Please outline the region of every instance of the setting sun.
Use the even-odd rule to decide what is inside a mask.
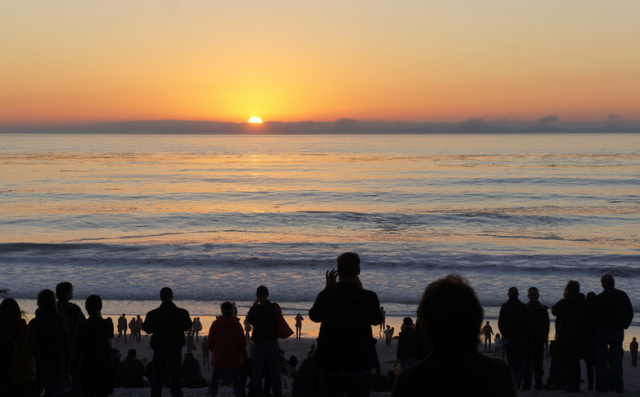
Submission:
[[[258,117],[251,117],[248,121],[248,123],[254,123],[261,124],[263,123],[261,119]]]

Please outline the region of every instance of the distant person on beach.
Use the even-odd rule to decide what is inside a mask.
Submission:
[[[262,378],[265,365],[268,367],[274,397],[281,397],[281,391],[280,364],[279,360],[280,354],[280,349],[278,341],[278,315],[275,305],[268,299],[269,292],[266,286],[258,286],[256,293],[256,301],[250,309],[247,315],[247,319],[253,328],[252,338],[253,344],[253,372],[252,376],[253,392],[253,397],[263,397]]]
[[[162,393],[162,387],[165,371],[168,366],[171,383],[171,396],[176,397],[182,397],[181,376],[182,348],[185,344],[185,332],[191,328],[192,322],[187,310],[179,308],[173,302],[173,294],[171,288],[165,287],[160,290],[161,306],[147,313],[143,326],[144,331],[148,334],[152,334],[150,344],[153,351],[153,376],[151,397],[160,397]]]
[[[483,327],[481,331],[484,336],[484,350],[487,351],[491,351],[492,347],[491,346],[491,338],[494,333],[489,321],[486,321],[486,323],[484,327]]]
[[[570,393],[580,392],[580,360],[584,358],[585,348],[585,329],[587,309],[587,304],[584,294],[580,293],[580,284],[574,280],[570,280],[565,287],[563,298],[552,307],[552,314],[556,316],[556,346],[555,355],[557,359],[554,389],[559,390],[564,382],[565,390]]]
[[[245,332],[245,337],[248,343],[250,341],[252,328],[251,324],[249,322],[245,316],[244,326]]]
[[[222,315],[217,317],[211,326],[207,338],[208,344],[208,348],[211,352],[211,365],[213,369],[209,391],[212,397],[217,395],[220,382],[224,372],[228,371],[232,378],[234,395],[239,396],[245,394],[241,384],[241,376],[240,369],[245,364],[244,355],[246,345],[246,341],[243,330],[238,317],[233,315],[232,304],[229,302],[223,302],[220,307]]]
[[[84,397],[102,397],[110,395],[114,388],[114,376],[112,362],[112,349],[111,340],[113,336],[113,326],[102,317],[102,299],[97,295],[91,295],[85,300],[85,305],[89,318],[78,325],[76,349],[73,355],[71,368],[80,364],[81,370],[81,388],[84,393]]]
[[[415,363],[417,360],[417,346],[416,331],[414,327],[413,320],[409,317],[405,317],[399,334],[396,357],[400,362],[401,369],[404,370]]]
[[[379,336],[382,338],[384,337],[383,334],[384,329],[385,331],[386,323],[386,311],[385,311],[383,306],[380,306],[380,312],[382,317],[382,321],[380,324]]]
[[[194,349],[195,351],[195,344],[193,335],[191,331],[189,331],[187,332],[186,341],[186,345],[187,353],[191,353]]]
[[[121,336],[124,334],[124,341],[126,344],[127,340],[127,332],[128,326],[127,321],[124,312],[118,319],[118,323],[117,327],[118,331],[118,335],[117,340],[119,341]]]
[[[295,318],[296,338],[301,338],[302,321],[305,319],[303,317],[299,312]]]
[[[601,386],[600,391],[605,391],[609,382],[609,375],[607,367],[609,352],[610,348],[611,362],[613,369],[613,381],[616,391],[624,393],[623,369],[622,365],[623,351],[622,345],[624,338],[624,330],[628,328],[634,316],[633,308],[627,294],[623,291],[616,289],[614,277],[610,274],[604,274],[601,278],[602,292],[596,296],[594,303],[595,336],[596,352],[597,381]]]
[[[539,302],[539,291],[535,286],[528,289],[528,297],[529,301],[527,304],[532,321],[530,331],[531,340],[525,352],[525,365],[523,387],[524,390],[531,390],[532,378],[535,375],[535,382],[534,386],[535,390],[542,390],[544,387],[543,377],[544,373],[543,366],[545,346],[548,340],[550,321],[547,307]]]
[[[529,331],[531,324],[531,314],[527,306],[518,299],[519,293],[517,287],[511,287],[508,292],[508,301],[502,305],[499,314],[498,327],[503,338],[503,349],[506,351],[507,361],[513,372],[517,388],[519,389],[522,384],[524,376],[524,368],[525,354],[527,347],[530,342]]]
[[[202,363],[203,367],[211,369],[210,358],[210,351],[208,345],[208,336],[205,336],[202,341],[201,347],[203,360],[202,359]]]
[[[65,317],[67,324],[67,333],[69,340],[69,351],[72,355],[76,348],[76,342],[77,338],[76,333],[78,324],[86,319],[81,309],[77,304],[70,302],[73,297],[73,285],[69,282],[61,282],[56,287],[56,292],[58,312]],[[71,384],[71,390],[61,395],[64,397],[80,397],[82,392],[80,368],[76,365],[69,368],[71,377],[77,381]]]
[[[449,275],[428,285],[418,308],[418,318],[424,330],[428,345],[433,352],[430,356],[399,374],[391,396],[395,397],[438,396],[460,397],[477,396],[517,396],[515,386],[510,368],[502,361],[486,357],[478,352],[479,335],[483,317],[483,311],[475,292],[465,279],[457,275]]]
[[[233,317],[238,317],[238,310],[236,306],[235,302],[232,302],[233,309],[232,314]]]
[[[134,349],[129,349],[127,356],[120,364],[116,378],[116,387],[122,388],[140,388],[144,387],[144,374],[145,370],[143,362],[137,358],[137,351]]]
[[[135,317],[131,317],[131,319],[128,324],[128,325],[130,332],[130,341],[133,342],[137,341],[137,334],[136,323],[136,319]]]
[[[587,316],[585,328],[585,364],[587,375],[587,390],[593,390],[595,381],[595,362],[596,358],[595,353],[595,332],[594,309],[594,303],[596,295],[594,292],[588,292],[585,297],[587,304]]]
[[[143,320],[142,320],[140,315],[137,315],[136,322],[137,340],[139,342],[141,342],[141,336]]]
[[[385,345],[387,346],[391,346],[392,344],[392,340],[394,332],[395,329],[387,324],[386,329],[384,332],[385,340]]]
[[[494,351],[493,358],[500,359],[502,359],[502,341],[501,337],[499,333],[498,332],[495,336],[494,343]]]
[[[630,345],[631,365],[633,367],[637,367],[637,360],[639,344],[634,336]]]
[[[193,329],[195,341],[197,344],[199,341],[199,332],[202,331],[202,327],[203,328],[201,321],[200,323],[200,317],[196,317],[194,322],[193,323]]]
[[[35,361],[38,357],[38,346],[35,332],[30,328],[22,317],[22,313],[17,301],[12,298],[5,298],[0,304],[0,396],[23,397],[33,397],[37,390]],[[16,346],[20,346],[20,357],[14,357]],[[25,358],[23,366],[16,367],[16,360],[21,361]]]
[[[320,396],[368,396],[371,382],[371,370],[380,366],[375,346],[376,340],[373,336],[372,327],[383,322],[379,301],[375,292],[364,289],[359,278],[360,270],[360,258],[357,253],[347,252],[337,257],[337,270],[326,271],[326,287],[318,295],[309,313],[309,318],[316,323],[321,323],[317,345],[317,350],[314,356],[316,366],[321,369],[320,388]]]
[[[36,370],[38,387],[36,396],[40,396],[43,390],[46,390],[46,396],[57,397],[61,395],[65,384],[68,380],[70,359],[69,340],[67,333],[67,322],[64,316],[58,313],[56,299],[54,292],[48,289],[44,289],[37,294],[37,309],[34,318],[28,324],[35,332],[38,345],[39,354],[36,364]]]

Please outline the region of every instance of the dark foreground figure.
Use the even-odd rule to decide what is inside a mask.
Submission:
[[[173,294],[170,288],[165,287],[161,290],[160,295],[162,303],[160,307],[149,312],[143,324],[143,328],[147,334],[152,334],[150,344],[153,351],[153,373],[151,397],[160,397],[162,393],[162,384],[167,366],[171,379],[171,396],[176,397],[182,397],[181,377],[182,349],[186,342],[184,333],[192,327],[192,321],[187,310],[179,308],[173,303]]]
[[[433,352],[429,357],[400,373],[393,391],[392,397],[439,396],[453,396],[457,397],[482,396],[503,397],[517,395],[514,380],[510,369],[503,361],[486,357],[478,353],[479,331],[483,318],[483,311],[474,290],[458,275],[449,275],[430,284],[425,291],[418,309],[418,319],[424,330],[428,346]]]
[[[358,276],[360,272],[360,259],[358,254],[348,252],[339,256],[337,260],[338,271],[332,270],[326,274],[326,288],[319,293],[313,306],[309,313],[309,317],[312,321],[321,323],[317,350],[314,356],[316,366],[321,369],[319,388],[320,395],[329,397],[352,396],[370,396],[371,370],[380,366],[375,347],[376,340],[373,336],[371,326],[380,324],[382,320],[378,298],[374,291],[364,290]]]

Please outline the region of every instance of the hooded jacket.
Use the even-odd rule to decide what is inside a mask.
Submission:
[[[225,369],[240,368],[244,363],[244,353],[246,346],[246,342],[243,329],[240,323],[239,318],[231,316],[218,316],[216,320],[211,325],[208,336],[208,345],[209,349],[212,353],[211,362],[212,367],[219,369]]]

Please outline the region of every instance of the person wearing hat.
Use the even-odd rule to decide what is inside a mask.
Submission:
[[[254,344],[253,351],[254,358],[252,379],[253,391],[253,396],[258,397],[263,397],[262,383],[263,369],[266,362],[270,373],[274,397],[281,397],[280,360],[280,349],[278,341],[278,314],[275,305],[268,299],[269,292],[266,286],[258,286],[256,293],[256,301],[247,314],[246,319],[253,326],[252,340]]]

